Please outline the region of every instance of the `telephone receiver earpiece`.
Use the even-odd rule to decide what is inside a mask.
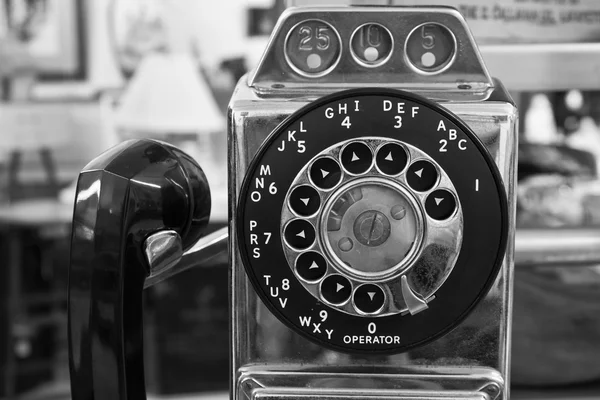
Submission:
[[[88,164],[79,175],[76,193],[72,230],[69,287],[69,343],[72,398],[76,400],[107,399],[145,399],[143,356],[142,293],[146,279],[158,274],[179,262],[184,251],[190,249],[201,237],[209,219],[211,204],[209,187],[203,171],[191,157],[171,145],[154,140],[129,140],[107,151]]]

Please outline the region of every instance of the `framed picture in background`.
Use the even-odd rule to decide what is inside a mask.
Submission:
[[[126,78],[130,78],[134,73],[143,58],[150,53],[168,51],[169,47],[167,29],[167,24],[165,17],[169,10],[168,6],[174,6],[163,0],[112,0],[109,9],[109,28],[113,50],[122,73]]]
[[[16,41],[24,47],[31,61],[31,67],[42,80],[82,80],[86,79],[85,26],[84,0],[0,0],[0,40],[9,40]]]

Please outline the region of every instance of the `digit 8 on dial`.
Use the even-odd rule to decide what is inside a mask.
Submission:
[[[238,208],[240,254],[253,286],[268,308],[284,323],[307,338],[329,348],[346,352],[401,352],[436,339],[456,326],[486,294],[499,271],[506,247],[508,215],[506,197],[499,173],[492,159],[471,129],[444,108],[419,96],[401,91],[382,89],[355,89],[324,97],[302,108],[280,124],[263,144],[250,166],[241,190]],[[306,143],[301,152],[296,145],[281,145],[289,140],[302,140]],[[441,137],[448,141],[443,151],[439,150]],[[285,291],[276,282],[287,282]],[[292,138],[287,135],[290,129],[297,132]],[[256,239],[269,236],[270,242]],[[267,191],[271,184],[277,191]],[[310,321],[319,323],[317,330]]]

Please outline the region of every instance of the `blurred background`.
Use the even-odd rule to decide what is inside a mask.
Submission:
[[[128,138],[151,137],[172,142],[197,158],[207,174],[213,193],[212,231],[227,224],[226,161],[226,107],[236,82],[258,62],[279,14],[289,5],[346,4],[351,1],[257,0],[0,0],[0,260],[0,395],[0,399],[69,398],[66,321],[69,239],[75,180],[80,169],[102,151]],[[597,176],[600,151],[600,2],[593,0],[531,0],[363,1],[354,4],[443,4],[455,6],[466,16],[492,75],[504,81],[521,110],[517,225],[538,240],[548,240],[544,234],[558,228],[576,229],[556,246],[569,250],[569,239],[579,250],[560,262],[517,258],[513,334],[513,398],[600,399],[600,183]],[[149,392],[155,397],[228,398],[228,357],[227,254],[207,269],[187,271],[146,291],[146,359]]]

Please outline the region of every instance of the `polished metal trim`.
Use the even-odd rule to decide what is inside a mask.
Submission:
[[[405,302],[411,315],[414,315],[428,308],[428,306],[426,302],[415,294],[410,287],[406,275],[403,275],[401,278],[402,295]]]
[[[179,262],[183,254],[182,243],[180,235],[175,230],[164,230],[152,234],[145,239],[143,246],[144,254],[149,267],[150,277],[159,275],[164,271],[170,269]]]
[[[255,70],[249,74],[247,84],[263,96],[279,96],[296,92],[305,96],[310,93],[319,93],[358,87],[380,87],[404,89],[416,92],[440,92],[444,98],[476,95],[480,99],[486,99],[494,88],[494,83],[477,49],[475,41],[462,15],[456,9],[439,7],[365,7],[315,6],[313,7],[291,8],[284,11],[273,31],[265,50]],[[285,58],[285,46],[289,32],[301,21],[315,19],[321,20],[333,27],[340,38],[342,47],[348,46],[349,40],[356,28],[367,23],[376,23],[390,29],[394,41],[403,42],[413,28],[424,23],[432,23],[444,26],[453,34],[457,48],[455,52],[455,58],[442,73],[435,73],[435,78],[413,70],[405,61],[404,46],[394,46],[391,53],[390,62],[380,65],[377,74],[370,73],[351,56],[342,57],[333,70],[319,79],[314,80],[298,73],[286,63],[280,61]]]
[[[517,267],[530,266],[542,267],[547,266],[578,266],[588,264],[600,264],[600,233],[598,229],[585,228],[579,229],[520,229],[516,230],[515,249],[515,263]]]
[[[221,257],[224,252],[227,252],[228,246],[228,228],[222,228],[202,238],[190,249],[184,252],[179,262],[161,270],[157,273],[146,278],[143,288],[147,288],[168,278],[181,272],[192,268],[205,266],[216,258]]]

